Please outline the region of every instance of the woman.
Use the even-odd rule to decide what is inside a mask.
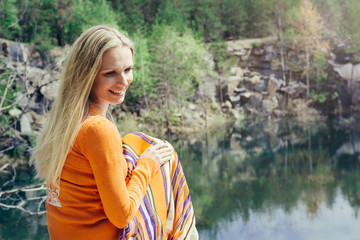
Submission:
[[[123,230],[135,216],[143,199],[148,186],[163,164],[173,158],[174,153],[170,144],[164,141],[158,141],[143,151],[137,161],[135,168],[129,169],[123,154],[121,138],[115,125],[106,118],[109,104],[119,104],[123,102],[127,88],[133,79],[132,69],[134,49],[130,40],[112,27],[102,25],[93,27],[87,30],[76,40],[65,64],[58,95],[50,112],[37,146],[31,160],[35,165],[38,175],[46,180],[47,186],[47,198],[46,202],[49,234],[51,239],[118,239],[125,236]]]

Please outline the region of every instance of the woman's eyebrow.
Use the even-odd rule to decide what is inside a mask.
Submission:
[[[128,65],[123,68],[114,67],[110,67],[100,68],[99,72],[102,72],[112,70],[123,70],[129,68],[133,68],[134,64],[130,64]]]

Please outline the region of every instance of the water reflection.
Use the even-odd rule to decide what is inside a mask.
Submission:
[[[47,232],[47,224],[46,215],[36,216],[30,216],[25,213],[23,213],[16,209],[11,210],[0,210],[1,217],[0,218],[0,239],[9,240],[32,239],[41,240],[45,240],[50,238]]]
[[[315,237],[330,234],[333,238],[342,234],[345,228],[350,240],[358,237],[360,197],[359,153],[360,149],[359,127],[356,119],[348,120],[338,118],[305,124],[292,119],[278,121],[254,120],[242,123],[242,125],[217,131],[207,139],[199,140],[192,139],[179,144],[180,153],[190,187],[202,239],[270,239],[275,238],[290,239],[320,239]]]
[[[306,213],[307,206],[301,203],[291,212],[285,212],[280,206],[273,206],[266,211],[262,212],[251,212],[251,217],[248,222],[244,222],[241,217],[235,215],[232,221],[221,221],[217,224],[221,227],[221,231],[201,231],[201,239],[254,239],[258,240],[279,239],[296,239],[316,240],[323,239],[331,240],[348,239],[358,239],[360,232],[358,219],[354,221],[353,210],[346,200],[340,193],[337,194],[332,208],[330,208],[323,202],[321,203],[320,210],[316,218],[310,218]]]
[[[360,135],[359,120],[337,118],[307,123],[303,123],[295,119],[271,120],[252,119],[211,132],[172,141],[182,160],[182,164],[190,187],[200,234],[202,240],[213,239],[336,239],[357,239],[360,234],[360,219],[359,215],[360,203]],[[48,239],[45,216],[31,217],[16,210],[0,210],[0,239]]]

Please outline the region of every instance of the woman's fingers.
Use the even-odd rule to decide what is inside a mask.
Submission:
[[[164,141],[165,142],[160,142],[156,145],[154,146],[157,146],[157,150],[160,158],[159,160],[161,161],[160,165],[164,164],[166,162],[170,161],[173,155],[173,150],[171,146],[168,142]]]
[[[143,152],[142,156],[144,157],[148,157],[156,161],[160,166],[164,164],[164,163],[172,159],[174,153],[171,144],[166,141],[162,141],[164,142],[159,142],[158,144],[151,146]]]
[[[154,146],[155,149],[167,148],[171,148],[169,143],[164,142],[160,142],[162,143],[159,143],[155,145]]]

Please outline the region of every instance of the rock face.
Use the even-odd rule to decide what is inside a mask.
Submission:
[[[20,88],[23,90],[14,93],[10,93],[13,97],[16,105],[1,112],[18,120],[18,124],[15,130],[22,136],[27,136],[32,135],[39,130],[44,122],[44,113],[48,111],[48,107],[54,99],[59,83],[60,72],[59,65],[55,64],[63,59],[63,55],[66,49],[59,50],[54,48],[46,57],[34,50],[30,45],[6,40],[0,39],[0,62],[9,74],[16,77],[9,89],[16,89]],[[3,78],[2,83],[8,82],[8,78]]]
[[[360,63],[356,62],[348,62],[351,60],[351,56],[348,56],[343,53],[338,57],[336,57],[336,60],[329,60],[330,65],[333,67],[333,71],[337,74],[342,81],[338,84],[338,90],[337,92],[339,96],[340,101],[344,109],[348,108],[349,112],[353,106],[355,111],[360,109],[359,104],[360,106]]]
[[[234,57],[238,58],[237,65],[230,69],[230,76],[221,81],[221,93],[218,88],[219,101],[223,103],[223,109],[229,112],[229,101],[232,108],[239,111],[245,110],[249,114],[269,116],[283,116],[287,114],[292,114],[295,112],[288,109],[293,106],[297,106],[300,99],[305,99],[307,88],[301,65],[286,73],[288,79],[283,79],[283,72],[281,64],[280,51],[275,39],[267,38],[265,39],[254,39],[231,41],[227,42],[228,46],[228,55]],[[332,67],[329,71],[327,82],[323,84],[324,91],[327,95],[327,101],[322,106],[311,101],[306,101],[309,108],[309,113],[317,112],[311,107],[315,107],[322,111],[329,113],[340,113],[348,106],[352,104],[356,106],[360,106],[360,63],[354,64],[350,62],[353,56],[347,56],[342,50],[342,54],[337,55],[332,53],[329,54],[331,58],[329,62]],[[301,54],[295,56],[293,50],[289,48],[284,50],[288,54],[287,58],[298,59],[305,58]],[[333,88],[327,86],[332,84]],[[323,108],[326,103],[326,109]]]
[[[283,79],[283,72],[279,52],[279,46],[275,38],[267,38],[263,39],[252,39],[231,41],[227,42],[227,54],[237,58],[237,63],[223,76],[219,76],[213,73],[202,73],[205,80],[199,86],[197,94],[199,98],[205,97],[215,102],[221,102],[216,106],[232,116],[240,118],[243,113],[266,116],[283,116],[289,113],[289,108],[301,105],[303,110],[304,104],[298,104],[305,102],[309,105],[314,103],[304,100],[307,88],[302,73],[302,65],[298,66],[297,70],[287,70],[287,79]],[[6,69],[16,76],[16,80],[11,88],[21,87],[23,91],[13,94],[15,104],[5,110],[7,115],[17,119],[16,133],[24,137],[38,132],[45,120],[44,113],[48,111],[51,104],[55,97],[59,83],[61,65],[68,48],[54,49],[46,56],[36,51],[29,45],[0,39],[0,64],[2,69]],[[342,111],[346,111],[352,105],[360,106],[360,62],[353,61],[354,57],[347,55],[346,51],[339,51],[334,53],[329,61],[331,66],[328,82],[336,83],[335,93],[332,89],[328,90],[335,99],[332,108],[338,107]],[[203,108],[195,107],[188,109],[189,115],[181,117],[186,119],[203,118],[202,114],[197,114]],[[288,47],[285,51],[288,57],[294,58],[294,50]],[[209,65],[213,65],[212,56],[207,56]],[[7,79],[1,79],[2,83],[6,83]],[[299,58],[303,57],[301,54],[295,57]]]
[[[337,63],[334,61],[329,61],[333,67],[335,71],[339,74],[341,78],[351,80],[349,79],[353,79],[355,81],[360,81],[360,64],[354,64],[350,63],[342,64]]]

